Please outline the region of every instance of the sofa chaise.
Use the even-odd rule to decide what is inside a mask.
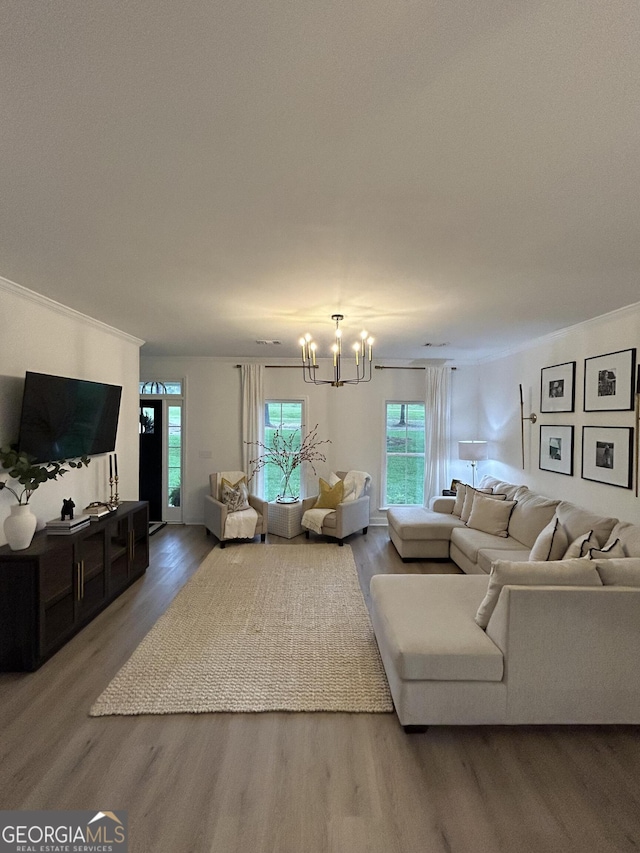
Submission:
[[[479,488],[498,488],[520,503],[513,506],[503,536],[472,528],[453,513],[453,499],[436,499],[429,510],[395,514],[395,525],[388,524],[394,546],[407,544],[412,557],[418,549],[432,557],[451,557],[465,573],[458,575],[375,575],[370,583],[372,622],[399,720],[408,729],[430,725],[640,723],[640,526],[595,514],[567,502],[553,501],[522,487],[485,479]]]

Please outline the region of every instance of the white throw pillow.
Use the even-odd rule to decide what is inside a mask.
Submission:
[[[474,497],[470,516],[467,523],[468,527],[505,538],[508,536],[509,519],[517,503],[516,501],[506,501],[503,495],[486,495],[478,494]]]
[[[619,540],[616,540],[606,547],[601,549],[595,548],[590,548],[585,556],[592,560],[597,559],[618,559],[626,557],[626,555],[623,547]]]
[[[480,494],[489,495],[491,494],[491,489],[477,490],[469,486],[466,486],[466,491],[464,503],[460,517],[463,522],[467,523],[471,513],[474,500],[476,495]]]
[[[352,488],[348,492],[345,490],[342,497],[341,502],[342,503],[355,500],[355,484],[352,483]],[[345,480],[342,480],[336,473],[332,472],[328,481],[330,486],[333,487],[339,482],[343,481],[343,485],[345,484]]]
[[[627,557],[636,557],[640,558],[640,524],[635,524],[620,521],[614,527],[608,539],[602,547],[607,548],[614,540],[619,540],[623,547]]]
[[[609,586],[621,586],[640,587],[640,558],[627,557],[619,559],[597,559],[594,561],[599,575],[604,585]]]
[[[536,586],[602,586],[602,582],[593,562],[578,558],[569,560],[532,562],[516,562],[496,560],[492,565],[487,592],[475,616],[475,621],[481,628],[486,629],[503,587],[507,585]]]
[[[586,533],[580,535],[570,544],[562,558],[564,560],[578,558],[586,556],[590,548],[598,547],[599,544],[592,529]]]
[[[451,514],[460,517],[463,509],[466,493],[467,485],[459,482],[456,486],[456,496],[454,506]]]
[[[553,561],[561,559],[566,552],[568,547],[568,541],[567,536],[557,517],[554,517],[550,523],[540,532],[531,550],[529,557],[529,561]]]

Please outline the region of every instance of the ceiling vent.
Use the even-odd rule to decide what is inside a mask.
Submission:
[[[427,342],[422,346],[427,347],[431,347],[436,348],[448,346],[451,344],[448,342],[435,343],[431,342]]]
[[[259,345],[281,345],[282,342],[279,340],[274,340],[260,339],[255,342]]]

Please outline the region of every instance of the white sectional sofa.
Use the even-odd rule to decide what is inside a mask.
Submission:
[[[450,556],[466,574],[376,575],[371,580],[372,621],[400,723],[408,729],[430,725],[640,723],[640,526],[597,515],[567,502],[549,500],[521,487],[487,479],[480,486],[509,492],[518,503],[512,507],[505,536],[471,528],[451,512],[453,500],[437,499],[429,511],[397,513],[390,534],[399,551],[408,542],[410,552],[427,551],[429,556]]]
[[[470,527],[459,515],[452,514],[457,500],[451,497],[440,497],[432,500],[429,509],[418,507],[397,507],[387,510],[389,536],[403,560],[414,558],[431,559],[450,558],[466,573],[488,574],[494,559],[527,560],[540,533],[557,514],[570,542],[582,534],[593,530],[595,538],[600,546],[605,544],[617,522],[615,518],[603,517],[568,502],[556,500],[536,494],[525,486],[511,484],[485,476],[476,490],[489,489],[493,494],[505,495],[505,504],[516,502],[509,517],[506,537]]]

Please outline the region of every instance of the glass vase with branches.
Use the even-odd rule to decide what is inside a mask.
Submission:
[[[318,435],[318,424],[303,437],[299,427],[286,434],[281,427],[275,430],[269,446],[260,441],[246,443],[255,446],[260,453],[248,463],[252,466],[251,478],[268,465],[273,465],[280,469],[282,475],[280,492],[275,501],[282,503],[293,503],[299,499],[299,495],[293,494],[291,479],[293,472],[305,462],[309,463],[314,473],[317,474],[314,462],[326,462],[326,455],[318,448],[322,445],[332,442],[328,440],[319,440]]]

